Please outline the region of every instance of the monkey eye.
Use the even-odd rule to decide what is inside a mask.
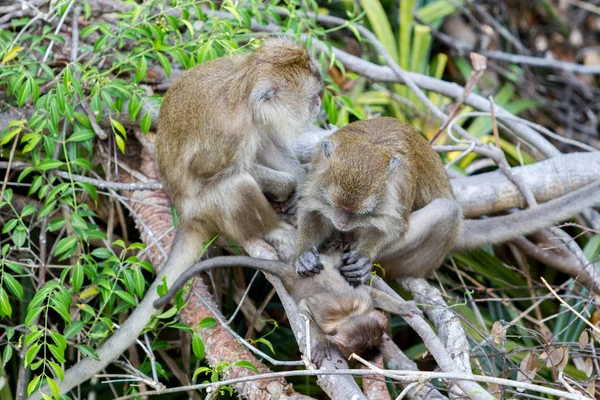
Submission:
[[[260,98],[263,101],[267,101],[273,98],[277,93],[279,88],[273,87],[263,93]]]

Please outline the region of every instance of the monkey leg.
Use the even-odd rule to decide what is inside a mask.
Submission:
[[[452,199],[440,198],[433,201],[425,207],[412,213],[410,217],[408,231],[400,241],[393,243],[383,250],[377,261],[382,265],[386,272],[386,279],[393,279],[406,276],[421,277],[426,277],[439,267],[458,239],[461,231],[463,218],[461,209],[457,202]]]
[[[266,240],[279,252],[282,259],[289,259],[295,252],[296,235],[292,227],[282,221],[267,200],[255,179],[248,172],[242,171],[220,182],[213,187],[204,191],[201,198],[191,204],[194,209],[188,211],[194,215],[193,222],[200,226],[204,226],[207,231],[220,233],[244,249],[255,248],[256,243]],[[275,252],[265,250],[262,258],[271,259],[276,256]]]

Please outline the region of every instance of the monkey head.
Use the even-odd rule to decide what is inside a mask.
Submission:
[[[278,38],[266,40],[254,53],[249,56],[249,62],[251,66],[251,85],[249,89],[249,103],[252,116],[255,122],[262,124],[269,130],[284,134],[287,138],[309,129],[314,119],[320,111],[323,82],[320,66],[307,49],[288,39]]]
[[[316,187],[320,188],[319,199],[321,203],[320,212],[340,231],[348,231],[365,226],[373,225],[374,217],[385,212],[380,205],[389,203],[390,196],[394,196],[394,192],[388,181],[391,175],[400,163],[400,158],[392,153],[385,147],[371,144],[361,140],[360,135],[347,133],[342,143],[336,143],[336,137],[321,142],[322,151],[317,155],[320,159],[316,164]]]
[[[380,353],[379,348],[382,343],[384,331],[388,321],[385,315],[373,308],[372,302],[355,298],[340,299],[337,307],[330,311],[330,323],[324,325],[327,340],[337,347],[347,360],[353,352],[369,361],[373,361]]]

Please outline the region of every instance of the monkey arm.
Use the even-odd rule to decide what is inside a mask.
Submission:
[[[454,247],[454,251],[466,250],[476,248],[488,244],[500,243],[520,236],[530,234],[538,230],[568,219],[590,207],[600,206],[600,181],[590,184],[573,192],[531,208],[508,215],[479,220],[465,220],[458,241]]]
[[[319,213],[315,211],[300,210],[298,217],[298,230],[297,255],[295,264],[297,273],[302,276],[307,277],[319,273],[323,266],[319,259],[317,247],[322,243],[324,239],[330,236],[332,232],[331,224]]]
[[[198,263],[188,269],[172,284],[167,293],[155,301],[153,304],[156,309],[160,308],[167,304],[185,284],[189,280],[194,276],[201,272],[217,268],[237,266],[252,268],[278,276],[285,283],[289,284],[289,266],[283,262],[270,260],[259,259],[246,256],[222,256],[208,259]]]
[[[344,254],[343,259],[343,264],[340,268],[341,273],[350,284],[355,285],[366,282],[370,277],[374,260],[378,259],[381,253],[394,239],[394,235],[386,234],[386,232],[376,228],[364,228],[359,232],[357,248]],[[404,235],[406,228],[399,232],[399,238]]]
[[[405,300],[401,301],[378,289],[369,286],[369,292],[373,301],[375,308],[403,317],[407,317],[415,315],[423,316],[423,313],[416,305],[414,301],[407,301]]]
[[[254,164],[249,172],[256,181],[261,189],[262,192],[275,201],[284,201],[288,199],[296,189],[298,183],[295,177],[291,174],[286,172],[280,171],[258,164]]]
[[[327,339],[327,335],[325,333],[316,322],[314,316],[306,299],[302,299],[298,304],[298,309],[300,313],[309,319],[309,331],[311,338],[311,353],[310,357],[312,362],[319,367],[325,359],[331,360],[332,358],[333,351],[335,351],[335,346]]]

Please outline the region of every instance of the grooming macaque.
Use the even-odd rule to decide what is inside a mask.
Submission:
[[[156,149],[161,180],[176,209],[180,223],[178,234],[166,268],[176,263],[193,264],[201,254],[203,243],[219,233],[244,248],[254,241],[264,239],[280,251],[280,257],[287,258],[293,253],[296,240],[294,230],[282,221],[271,207],[265,195],[276,201],[287,200],[305,176],[305,172],[289,147],[297,135],[310,127],[320,108],[323,83],[319,66],[306,49],[286,39],[270,39],[252,54],[225,57],[207,62],[185,72],[173,84],[164,98],[158,122]],[[278,256],[270,253],[264,256],[274,257]]]
[[[522,235],[528,234],[570,217],[588,207],[600,204],[600,182],[592,184],[575,192],[533,208],[510,215],[482,220],[464,220],[459,205],[454,201],[449,181],[440,158],[431,148],[426,140],[414,128],[393,118],[378,118],[351,123],[321,142],[321,149],[314,153],[306,181],[301,189],[298,211],[299,239],[297,248],[296,269],[301,276],[312,276],[323,268],[316,248],[335,231],[349,232],[352,244],[351,250],[345,254],[341,272],[350,283],[357,284],[366,281],[370,275],[373,261],[379,263],[386,270],[386,278],[410,276],[425,277],[438,267],[451,251],[471,249],[486,244],[498,243]],[[493,235],[481,235],[482,231]]]
[[[187,281],[197,273],[220,267],[234,266],[251,267],[278,276],[282,281],[286,289],[299,306],[299,311],[311,319],[311,335],[316,342],[312,350],[312,361],[320,366],[324,358],[331,358],[331,346],[335,345],[346,359],[353,353],[371,361],[378,355],[387,318],[375,308],[401,315],[420,312],[413,302],[402,303],[385,293],[366,285],[352,287],[341,275],[338,270],[341,263],[339,255],[334,255],[321,255],[322,272],[308,280],[298,276],[290,265],[277,261],[264,260],[242,256],[217,257],[205,260],[186,270],[173,284],[165,295],[153,303],[155,308],[162,308]]]

